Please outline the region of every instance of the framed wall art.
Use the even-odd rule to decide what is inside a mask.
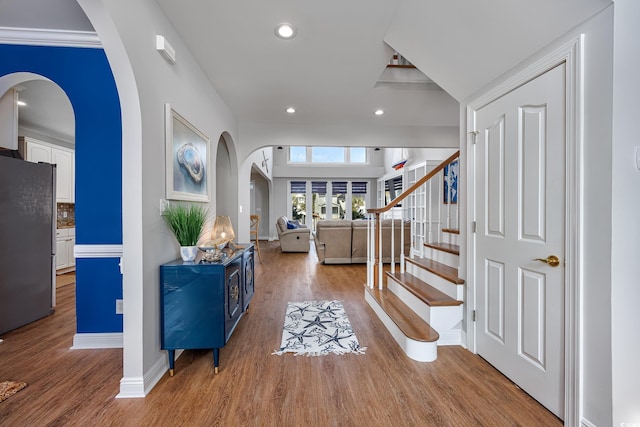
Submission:
[[[173,109],[170,105],[166,103],[165,108],[166,170],[166,198],[170,200],[180,200],[202,202],[209,202],[209,195],[208,176],[209,172],[208,165],[209,148],[210,142],[207,137]]]
[[[443,204],[457,204],[458,198],[458,186],[459,164],[459,160],[457,159],[445,166],[443,173],[444,179],[444,191]]]

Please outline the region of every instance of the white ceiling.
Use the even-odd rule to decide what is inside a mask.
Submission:
[[[47,80],[31,80],[20,84],[19,99],[28,105],[19,108],[18,115],[20,127],[70,143],[75,143],[75,124],[74,113],[70,102],[66,94],[58,85]]]
[[[433,126],[457,127],[459,123],[459,101],[465,98],[576,25],[610,5],[611,0],[485,0],[481,2],[465,0],[296,0],[180,0],[156,0],[201,65],[214,86],[242,124],[261,123],[296,125],[297,129],[327,126],[353,125],[374,130],[382,126],[407,129],[429,128]],[[92,27],[74,0],[0,0],[0,26],[15,26],[83,30]],[[395,48],[437,84],[377,84],[392,54]],[[275,37],[274,28],[280,22],[290,22],[298,28],[297,38],[286,41]],[[298,110],[294,117],[287,116],[284,109],[292,105]],[[385,116],[376,117],[371,113],[378,108],[384,108]]]
[[[304,1],[274,0],[266,1],[156,0],[198,60],[216,89],[241,121],[292,121],[284,111],[290,104],[298,110],[293,123],[336,124],[380,124],[402,126],[458,126],[458,103],[441,90],[395,88],[388,85],[375,87],[394,51],[382,41],[400,4],[401,0],[340,0]],[[283,21],[297,26],[297,36],[291,40],[281,40],[274,35],[274,28]],[[372,113],[377,107],[386,110],[383,118],[374,117]]]

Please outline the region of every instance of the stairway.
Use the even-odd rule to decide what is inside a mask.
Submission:
[[[402,217],[419,218],[416,213],[423,213],[429,219],[412,225],[412,245],[410,255],[401,257],[403,264],[397,272],[394,264],[381,279],[376,280],[375,267],[369,277],[374,277],[375,284],[370,279],[365,287],[365,299],[407,355],[416,361],[429,362],[437,359],[437,345],[461,345],[464,295],[464,280],[459,277],[460,234],[458,229],[450,227],[447,220],[443,223],[442,218],[450,218],[451,206],[438,202],[434,205],[433,200],[443,201],[442,193],[432,197],[425,188],[442,187],[433,185],[429,180],[439,181],[443,179],[443,169],[457,159],[458,152],[420,179],[384,208],[367,210],[378,217],[403,200],[409,200],[408,215],[404,213]],[[438,242],[423,243],[430,229],[437,229]],[[373,253],[378,249],[374,243],[376,222],[371,227],[372,236],[369,252]],[[378,272],[382,268],[377,254],[375,259],[370,255],[371,264],[378,267]],[[424,206],[411,206],[412,200],[426,200]],[[447,215],[442,214],[444,209],[448,209]],[[416,197],[421,192],[427,196]],[[457,217],[454,224],[460,224]]]
[[[451,243],[425,244],[429,256],[405,259],[405,273],[386,271],[387,286],[381,290],[365,287],[365,299],[383,322],[394,338],[409,357],[420,362],[429,362],[437,359],[437,345],[461,345],[461,322],[463,318],[463,304],[464,280],[460,279],[457,271],[459,252],[459,245]],[[454,230],[446,234],[459,235]]]

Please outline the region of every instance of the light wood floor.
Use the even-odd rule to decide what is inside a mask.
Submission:
[[[437,361],[430,363],[419,363],[407,358],[363,299],[364,265],[328,266],[319,265],[315,254],[281,254],[277,243],[260,242],[264,262],[256,262],[256,293],[249,312],[240,322],[229,342],[221,351],[221,372],[214,376],[211,351],[187,351],[177,360],[175,377],[165,376],[145,399],[116,399],[122,372],[122,350],[69,350],[75,330],[74,285],[58,289],[58,308],[54,315],[4,335],[0,348],[0,380],[27,381],[28,387],[0,404],[0,426],[314,426],[561,426],[560,421],[479,357],[460,347],[439,347]],[[287,301],[338,299],[342,301],[361,345],[368,347],[367,354],[317,357],[275,356],[270,353],[279,346]]]

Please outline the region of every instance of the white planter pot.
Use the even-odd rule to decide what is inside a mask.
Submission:
[[[180,253],[183,260],[184,261],[194,261],[195,259],[197,254],[198,248],[197,246],[181,246],[180,249]]]

